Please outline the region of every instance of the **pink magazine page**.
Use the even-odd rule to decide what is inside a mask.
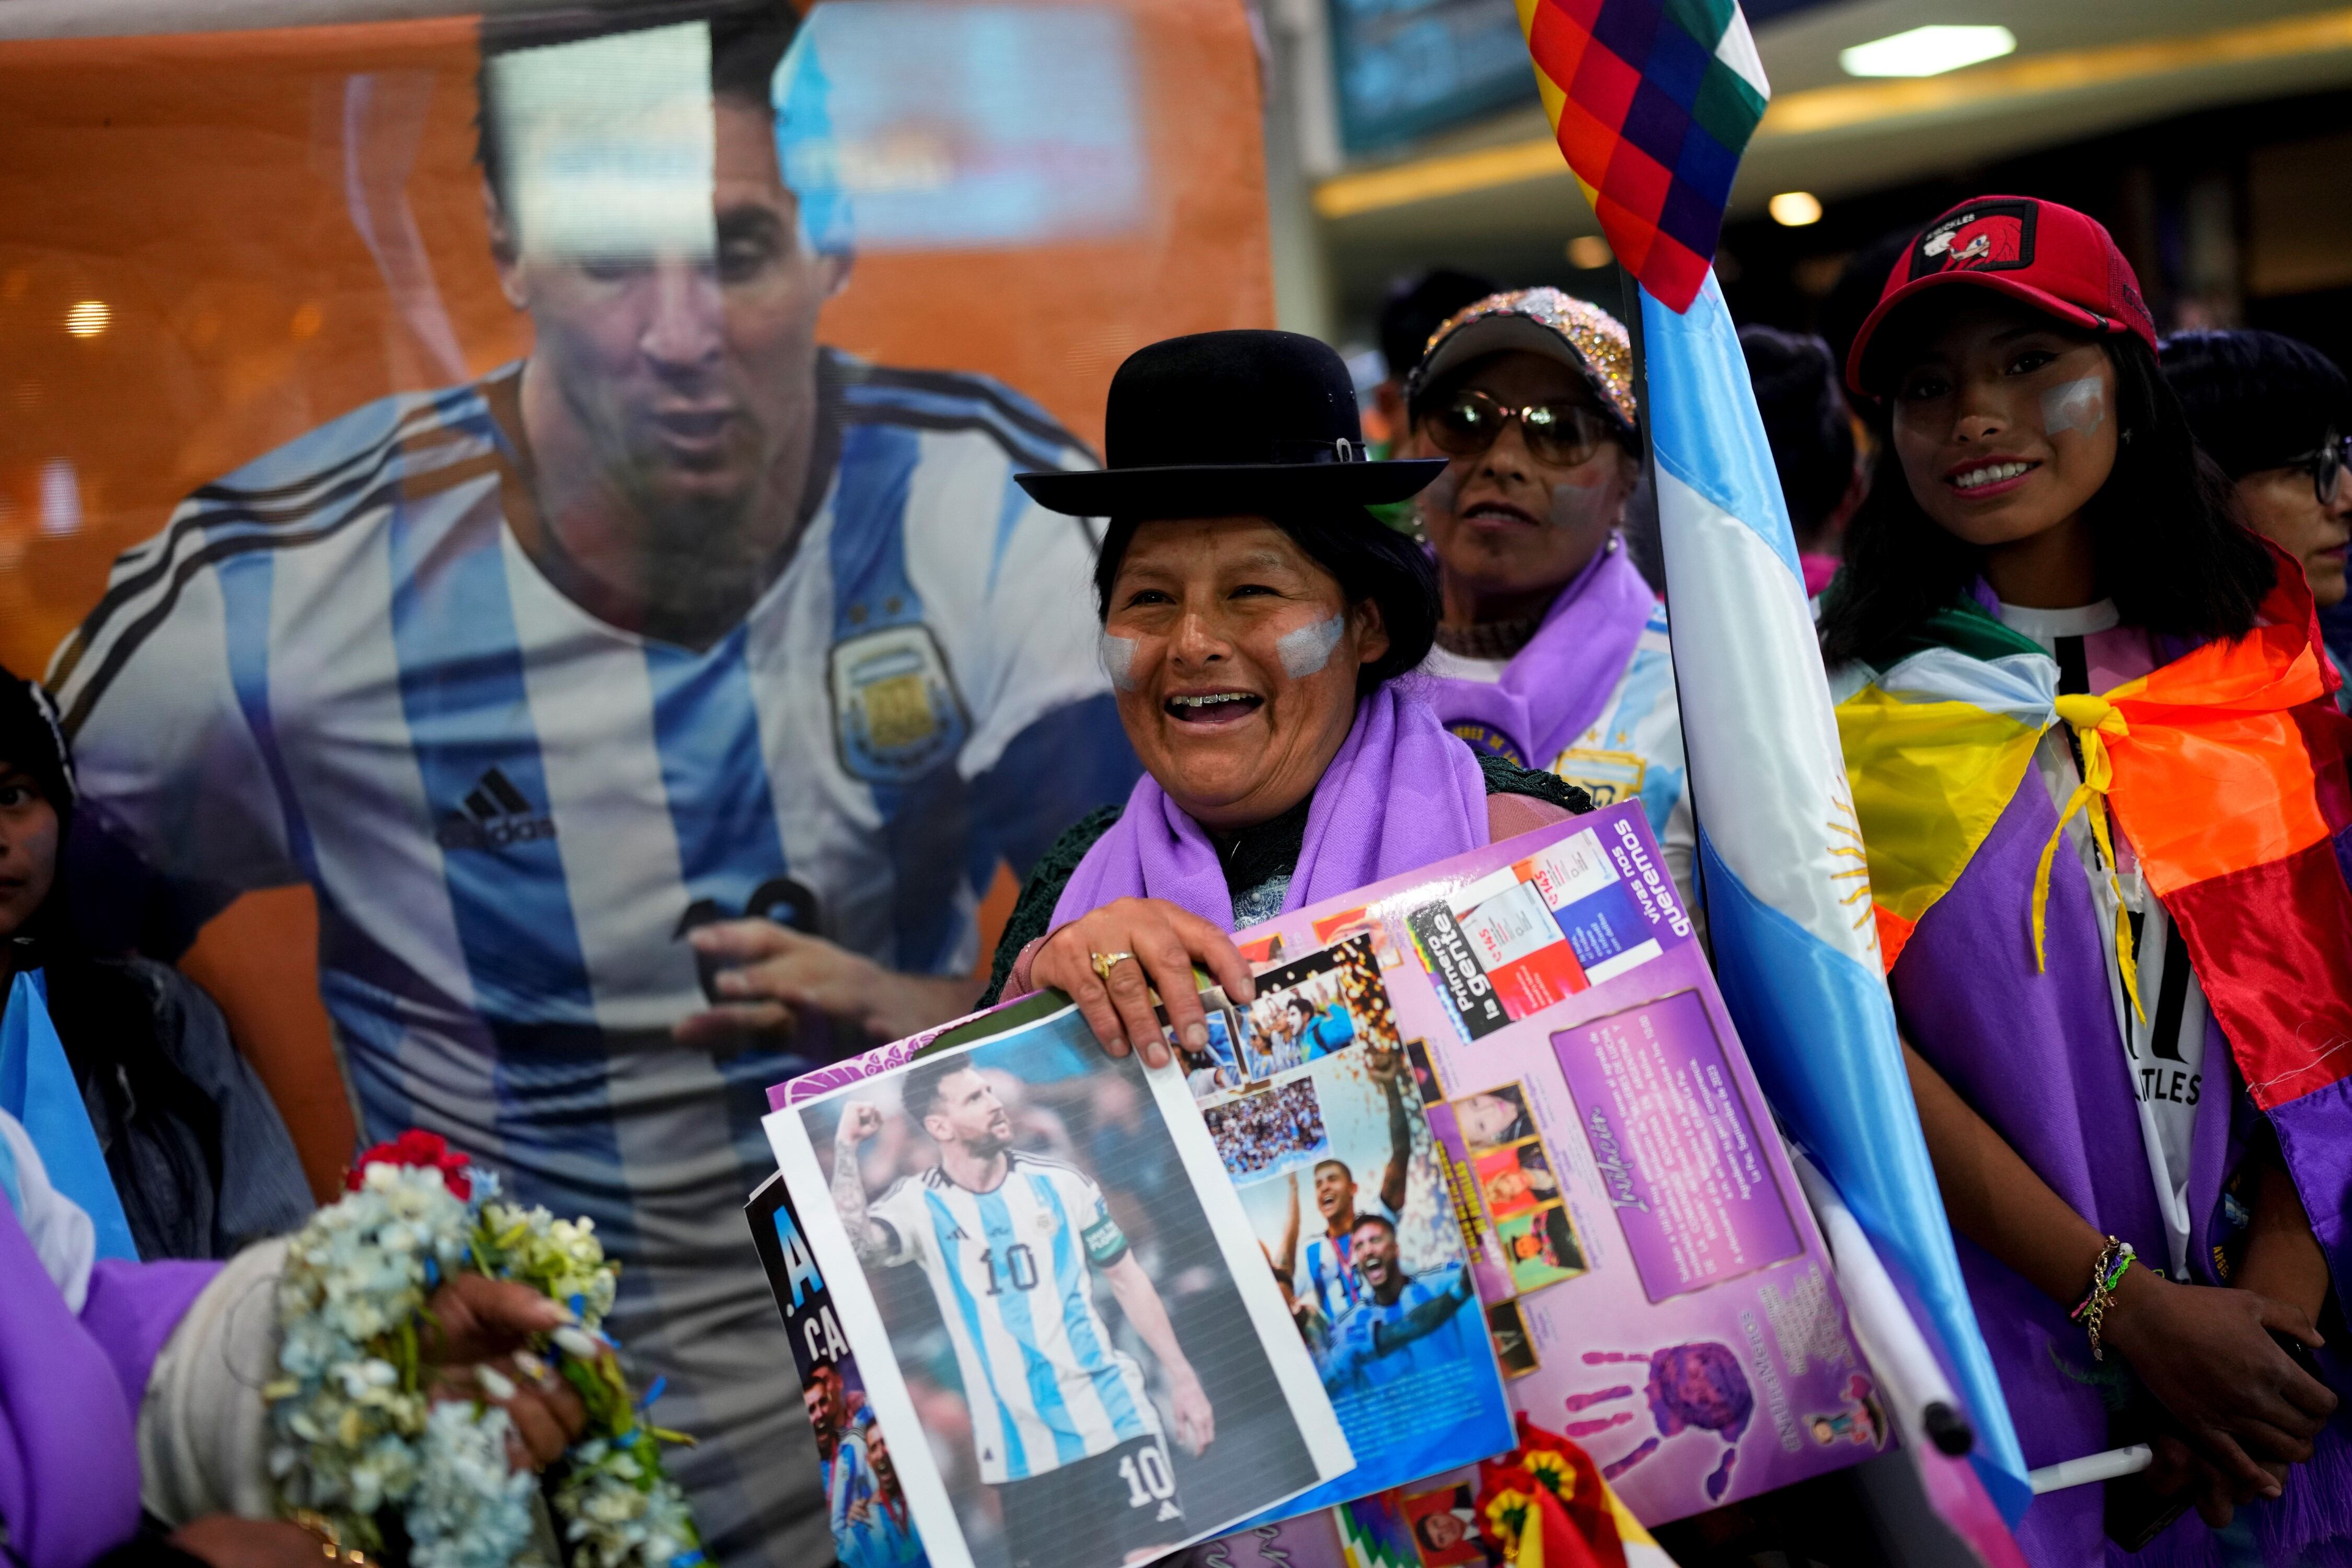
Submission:
[[[1852,1340],[1826,1250],[1638,803],[1530,833],[1236,933],[1261,978],[1258,1001],[1242,1009],[1235,1058],[1245,1075],[1298,1050],[1277,979],[1312,971],[1314,954],[1369,936],[1448,1178],[1510,1404],[1537,1425],[1580,1442],[1644,1524],[1662,1523],[1871,1457],[1890,1440],[1885,1405]]]

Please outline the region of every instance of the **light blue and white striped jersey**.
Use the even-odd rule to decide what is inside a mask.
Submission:
[[[1124,1258],[1129,1246],[1093,1180],[1058,1162],[1014,1151],[1004,1179],[992,1193],[975,1193],[960,1186],[938,1166],[894,1184],[867,1211],[888,1232],[887,1265],[921,1265],[953,1342],[984,1482],[995,1484],[1034,1477],[1161,1430],[1136,1362],[1116,1351],[1093,1300],[1093,1270]]]
[[[974,963],[976,902],[1001,858],[1019,871],[1087,808],[1125,796],[1135,772],[1097,655],[1088,529],[1032,505],[1011,475],[1092,460],[1034,405],[981,377],[884,369],[827,353],[818,366],[825,426],[839,433],[831,479],[789,562],[732,630],[700,651],[614,628],[562,595],[521,545],[506,510],[522,480],[513,367],[463,387],[369,404],[190,496],[160,534],[122,555],[100,604],[52,664],[91,821],[131,847],[197,919],[245,889],[308,882],[318,893],[321,988],[369,1139],[425,1127],[499,1171],[520,1201],[590,1216],[624,1268],[614,1328],[646,1378],[668,1378],[660,1419],[701,1439],[671,1459],[722,1563],[786,1564],[827,1548],[789,1357],[780,1354],[763,1279],[735,1215],[773,1161],[760,1130],[765,1090],[827,1042],[719,1054],[677,1046],[671,1026],[707,1005],[685,931],[707,917],[764,912],[901,970],[961,973]]]
[[[835,1459],[825,1468],[835,1544],[841,1568],[908,1568],[924,1556],[902,1500],[895,1507],[884,1495],[863,1437],[855,1432],[842,1434]],[[865,1507],[864,1518],[853,1517],[859,1504]]]
[[[1461,1265],[1441,1274],[1408,1279],[1395,1300],[1384,1307],[1367,1291],[1336,1328],[1320,1373],[1328,1390],[1334,1394],[1369,1391],[1428,1370],[1477,1365],[1481,1348],[1474,1338],[1475,1296],[1462,1300],[1454,1290],[1460,1279]],[[1449,1298],[1458,1300],[1454,1312],[1437,1329],[1382,1351],[1374,1330],[1394,1338],[1402,1331],[1409,1315],[1430,1301]]]
[[[1599,807],[1638,797],[1686,907],[1696,909],[1693,897],[1696,832],[1664,605],[1654,607],[1625,668],[1620,674],[1597,721],[1556,757],[1529,762],[1588,791]],[[1507,661],[1470,658],[1434,647],[1422,668],[1433,675],[1465,680],[1498,682]]]
[[[1361,1281],[1350,1262],[1353,1222],[1335,1239],[1325,1230],[1318,1231],[1302,1244],[1301,1268],[1310,1295],[1327,1322],[1335,1326],[1353,1309],[1364,1290]],[[1375,1193],[1370,1207],[1358,1206],[1358,1217],[1377,1214],[1393,1226],[1400,1220],[1396,1211]]]

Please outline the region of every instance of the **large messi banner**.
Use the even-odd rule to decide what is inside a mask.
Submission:
[[[1135,776],[1097,656],[1090,580],[1097,527],[1031,506],[1013,473],[1092,465],[1108,376],[1130,349],[1171,333],[1271,323],[1256,57],[1243,8],[1222,0],[849,0],[495,5],[492,14],[306,28],[253,26],[287,10],[224,0],[193,34],[0,40],[0,664],[53,687],[82,787],[64,878],[92,946],[179,962],[216,995],[327,1192],[355,1144],[417,1126],[444,1134],[525,1202],[590,1217],[625,1273],[612,1324],[664,1425],[698,1438],[673,1458],[714,1559],[733,1566],[821,1560],[835,1543],[798,1390],[734,1212],[773,1163],[758,1130],[766,1084],[971,1008],[992,912],[1059,831]]]

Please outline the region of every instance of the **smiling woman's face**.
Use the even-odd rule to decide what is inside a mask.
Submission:
[[[1123,724],[1144,766],[1182,809],[1213,831],[1232,832],[1276,816],[1310,795],[1353,723],[1359,668],[1386,653],[1389,642],[1375,603],[1349,606],[1336,578],[1278,528],[1260,517],[1154,521],[1139,526],[1121,562],[1108,598],[1103,646]]]
[[[1893,441],[1910,490],[1930,520],[1972,546],[2016,545],[2075,520],[2112,473],[2119,447],[2114,365],[2100,344],[2021,305],[1990,295],[1964,305],[1910,353],[1894,391]]]

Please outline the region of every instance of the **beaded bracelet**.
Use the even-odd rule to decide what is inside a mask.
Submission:
[[[2069,1312],[2069,1319],[2084,1324],[2095,1361],[2104,1361],[2101,1335],[2104,1316],[2123,1277],[2137,1257],[2131,1244],[2108,1236],[2092,1270],[2092,1285],[2081,1301]]]

